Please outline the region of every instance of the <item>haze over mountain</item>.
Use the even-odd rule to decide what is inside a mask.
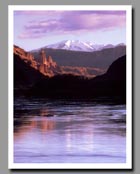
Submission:
[[[48,48],[44,48],[43,46],[43,50],[45,51],[46,57],[51,56],[56,63],[57,61],[57,65],[61,66],[80,67],[89,67],[96,68],[104,70],[108,70],[107,69],[111,64],[114,61],[119,57],[120,57],[126,54],[126,46],[122,44],[120,44],[114,47],[107,45],[104,49],[96,51],[91,52],[83,51],[77,51],[61,49]],[[42,48],[37,50],[31,51],[37,61],[39,62],[41,61],[40,56],[40,52]],[[111,47],[113,48],[108,48]]]
[[[106,48],[113,48],[117,46],[125,46],[125,44],[121,43],[117,45],[107,44],[108,45],[99,44],[95,44],[91,42],[85,42],[77,40],[63,40],[63,41],[49,45],[48,45],[44,47],[43,46],[43,50],[45,48],[60,49],[68,50],[77,51],[81,51],[90,52],[102,50]],[[37,48],[36,52],[38,50]]]

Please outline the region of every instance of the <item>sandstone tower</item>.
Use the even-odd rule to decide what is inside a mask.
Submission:
[[[53,76],[54,75],[54,71],[56,71],[57,66],[56,62],[54,62],[51,56],[48,56],[46,59],[46,54],[44,50],[42,49],[40,53],[40,57],[41,61],[39,67],[39,71],[45,75],[49,76]]]
[[[45,51],[42,49],[40,54],[41,58],[41,64],[46,64],[47,63]]]

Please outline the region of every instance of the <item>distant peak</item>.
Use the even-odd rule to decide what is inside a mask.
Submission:
[[[127,46],[123,43],[120,43],[115,46]]]
[[[124,45],[126,44],[122,43],[116,45],[110,44],[97,44],[94,42],[88,41],[72,40],[68,39],[70,40],[64,40],[60,42],[55,43],[50,45],[48,45],[42,48],[44,48],[59,49],[67,50],[78,51],[91,52],[98,51],[109,48],[114,48],[118,46],[126,46]],[[39,48],[38,50],[40,50]]]

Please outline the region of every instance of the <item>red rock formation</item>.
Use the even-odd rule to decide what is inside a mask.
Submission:
[[[26,63],[27,63],[32,67],[36,69],[38,69],[38,64],[35,60],[33,55],[31,53],[27,52],[23,49],[20,48],[16,46],[14,46],[14,54],[20,56],[21,59]]]
[[[41,64],[46,64],[47,63],[46,60],[46,55],[44,50],[42,49],[40,53],[41,59]]]
[[[48,56],[47,61],[47,65],[50,69],[50,67],[56,68],[57,66],[56,62],[54,62],[51,56]]]
[[[53,76],[54,76],[57,71],[57,66],[56,62],[54,62],[51,56],[48,56],[48,58],[46,58],[46,55],[44,50],[42,49],[40,53],[41,59],[41,63],[37,62],[34,57],[31,53],[27,52],[23,49],[19,47],[15,46],[14,47],[14,54],[19,56],[24,62],[28,64],[32,67],[38,70],[43,74],[46,76],[52,77]]]
[[[92,78],[98,75],[105,73],[105,71],[106,70],[97,68],[89,67],[80,67],[74,66],[76,67],[68,66],[61,66],[62,75],[63,74],[72,74],[78,76],[84,76],[90,78]]]
[[[36,69],[44,75],[47,76],[52,77],[56,75],[67,74],[72,74],[78,76],[92,77],[96,77],[94,76],[102,74],[106,71],[105,70],[97,68],[87,67],[82,67],[64,66],[58,66],[56,62],[55,62],[51,56],[46,57],[46,54],[44,50],[42,49],[40,52],[40,62],[37,62],[34,57],[30,52],[26,52],[26,51],[16,46],[14,46],[14,54],[18,55],[23,61],[32,67]]]
[[[56,62],[54,62],[51,56],[48,56],[48,58],[46,58],[46,55],[44,50],[41,50],[40,54],[41,58],[41,62],[38,68],[39,68],[39,71],[45,75],[49,76],[50,77],[54,76],[55,74],[56,68],[57,70],[57,66]]]

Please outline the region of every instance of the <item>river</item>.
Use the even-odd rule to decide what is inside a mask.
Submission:
[[[14,163],[125,163],[126,161],[126,105],[119,105],[112,103],[104,103],[92,101],[70,101],[60,100],[38,99],[33,99],[19,98],[15,100],[14,107]]]

